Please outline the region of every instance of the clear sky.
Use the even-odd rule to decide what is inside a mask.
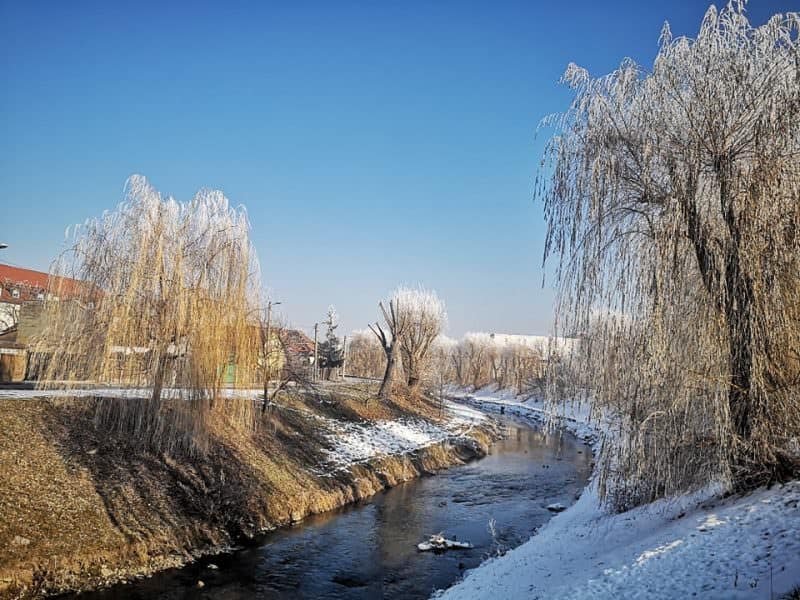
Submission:
[[[161,192],[187,201],[199,187],[221,188],[233,203],[247,205],[265,281],[290,322],[306,329],[323,318],[328,304],[336,305],[344,331],[363,327],[377,316],[377,302],[398,284],[422,284],[437,289],[448,303],[451,336],[473,330],[548,334],[554,293],[542,284],[543,218],[532,198],[532,186],[545,137],[534,135],[541,117],[566,107],[570,95],[557,81],[570,60],[599,75],[610,71],[625,55],[650,65],[664,19],[677,35],[694,35],[708,4],[703,0],[674,1],[378,2],[25,2],[1,0],[0,13],[0,241],[11,245],[0,253],[0,261],[44,270],[61,247],[65,227],[112,208],[121,200],[124,181],[133,173],[145,174]],[[796,2],[751,0],[750,19],[759,23],[775,12],[800,9]]]

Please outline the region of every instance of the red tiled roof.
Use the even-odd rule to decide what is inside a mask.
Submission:
[[[83,283],[74,279],[63,277],[52,277],[47,273],[4,264],[0,264],[0,301],[15,304],[38,299],[39,293],[46,293],[50,287],[53,293],[57,294],[61,297],[79,296],[83,288]],[[14,298],[12,292],[15,289],[19,291],[19,297]]]
[[[284,345],[287,351],[291,353],[302,354],[313,354],[314,350],[314,343],[309,337],[299,330],[287,329],[281,332]]]

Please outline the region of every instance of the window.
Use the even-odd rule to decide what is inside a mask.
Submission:
[[[11,292],[12,298],[16,298],[15,299],[20,297],[20,294],[19,289],[15,289],[17,288],[11,290]]]

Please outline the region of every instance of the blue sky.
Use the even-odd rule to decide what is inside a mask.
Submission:
[[[65,227],[112,208],[120,201],[124,182],[133,173],[145,174],[161,192],[187,201],[199,187],[220,188],[234,203],[247,205],[265,280],[290,323],[307,329],[323,317],[329,303],[337,306],[344,330],[363,327],[377,316],[377,302],[398,284],[422,284],[437,289],[448,303],[451,336],[474,330],[547,334],[552,320],[553,290],[541,287],[544,228],[541,210],[532,200],[532,186],[545,138],[534,134],[541,117],[566,107],[570,93],[557,82],[568,62],[574,61],[597,75],[610,71],[627,55],[646,65],[652,62],[663,20],[669,20],[675,35],[694,35],[708,4],[701,0],[677,2],[293,2],[289,3],[243,2],[0,2],[0,240],[11,246],[0,252],[0,261],[44,270],[61,247]],[[800,9],[793,2],[752,0],[750,18],[759,23],[775,12]]]

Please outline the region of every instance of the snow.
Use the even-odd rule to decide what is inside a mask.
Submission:
[[[621,514],[608,515],[599,508],[595,488],[586,491],[574,506],[553,518],[530,541],[500,558],[486,563],[468,574],[464,580],[440,596],[465,600],[491,597],[516,598],[701,598],[766,598],[787,592],[800,582],[800,481],[743,496],[718,500],[719,489],[713,486],[693,495],[659,501]]]
[[[328,431],[326,435],[332,447],[328,452],[328,465],[333,468],[344,467],[381,455],[392,455],[403,454],[442,441],[450,437],[450,432],[444,428],[420,419],[407,419],[394,421],[360,422],[347,422],[330,419],[324,419]]]
[[[323,417],[317,417],[322,423],[327,438],[331,447],[327,452],[326,472],[346,468],[350,465],[384,455],[398,455],[413,452],[428,446],[456,438],[465,436],[474,425],[486,419],[484,414],[472,408],[449,402],[444,406],[447,410],[445,422],[440,424],[417,418],[408,418],[393,420],[351,422],[341,421]]]
[[[665,499],[619,514],[609,514],[600,506],[595,482],[589,485],[576,503],[554,516],[534,537],[518,548],[467,573],[464,580],[436,596],[444,599],[475,600],[483,598],[533,599],[538,598],[711,598],[752,599],[776,597],[800,585],[800,481],[723,499],[721,485],[711,483],[704,489],[681,497]],[[590,422],[588,405],[579,403],[565,406],[552,416],[540,398],[520,398],[510,391],[479,390],[472,393],[451,388],[448,393],[459,401],[446,403],[447,417],[441,424],[413,418],[373,422],[346,422],[318,416],[330,444],[325,473],[382,455],[407,453],[463,435],[486,418],[484,412],[502,412],[541,424],[553,417],[561,427],[596,445],[604,425]],[[0,397],[117,395],[125,397],[146,396],[147,390],[96,389],[92,390],[1,390]],[[237,390],[237,395],[256,392]]]
[[[446,539],[440,534],[435,534],[430,536],[428,541],[417,544],[417,548],[421,551],[442,551],[450,549],[469,549],[473,548],[472,543]]]
[[[531,599],[558,598],[584,599],[593,598],[703,598],[736,599],[777,598],[800,584],[800,482],[796,481],[740,496],[722,497],[723,486],[713,483],[692,494],[665,499],[619,514],[608,514],[600,505],[595,482],[590,484],[575,504],[555,516],[529,541],[500,558],[493,558],[467,574],[464,580],[435,596],[440,599],[475,600],[485,598]],[[520,400],[510,392],[480,391],[461,395],[464,401],[488,409],[542,421],[546,416],[541,400]],[[556,415],[563,426],[596,442],[598,427],[588,422],[588,409],[575,405]]]
[[[492,386],[471,392],[455,387],[449,387],[448,395],[459,403],[465,403],[482,411],[512,415],[539,425],[555,423],[564,430],[593,445],[597,443],[601,431],[607,429],[608,422],[598,423],[590,420],[590,408],[588,402],[573,402],[553,407],[547,407],[543,398],[535,396],[521,397],[513,389],[504,389],[498,390]]]

